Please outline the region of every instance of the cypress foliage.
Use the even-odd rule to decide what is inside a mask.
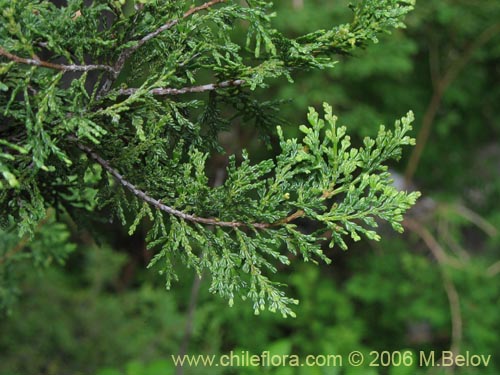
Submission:
[[[292,84],[295,71],[333,68],[336,56],[377,41],[377,35],[403,26],[401,18],[413,8],[411,2],[399,0],[363,0],[352,6],[352,22],[292,38],[272,27],[272,4],[266,1],[153,1],[129,2],[68,0],[62,7],[48,1],[0,0],[0,203],[3,225],[23,238],[31,238],[52,211],[71,215],[76,221],[86,214],[119,218],[131,235],[143,221],[148,221],[148,245],[155,254],[150,265],[159,264],[169,286],[177,278],[176,263],[180,261],[198,272],[207,270],[211,277],[210,290],[232,302],[238,297],[250,300],[256,313],[266,308],[293,316],[290,304],[296,303],[270,277],[278,264],[289,265],[288,253],[298,254],[306,261],[329,260],[320,249],[324,242],[347,249],[345,238],[379,240],[375,230],[379,219],[389,222],[395,230],[401,231],[402,214],[416,201],[418,194],[398,191],[392,186],[386,161],[400,158],[402,146],[415,143],[407,134],[411,129],[412,112],[396,122],[392,130],[381,127],[376,139],[365,138],[361,147],[354,147],[326,103],[323,115],[310,108],[307,125],[300,125],[301,139],[287,139],[278,125],[279,103],[262,101],[255,90],[267,88],[271,80],[283,76]],[[241,163],[231,154],[224,183],[211,188],[206,171],[206,159],[222,150],[218,136],[237,119],[254,123],[264,135],[277,135],[280,143],[275,158],[254,163],[243,149]],[[1,267],[15,264],[16,258],[2,238]],[[313,230],[306,232],[297,224],[297,220],[313,222]],[[246,42],[238,43],[233,29],[246,33]],[[59,246],[58,260],[73,249],[69,246]],[[50,224],[60,232],[58,238],[67,238],[67,228]]]

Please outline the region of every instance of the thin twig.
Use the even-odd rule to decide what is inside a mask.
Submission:
[[[116,76],[119,74],[128,58],[138,49],[148,41],[152,39],[161,33],[171,28],[179,23],[183,19],[187,18],[193,14],[200,11],[207,9],[216,4],[224,2],[226,0],[213,0],[197,7],[194,7],[184,13],[182,17],[177,19],[172,20],[166,23],[152,32],[148,34],[138,41],[132,46],[124,50],[120,55],[115,65],[115,69],[117,73]]]
[[[441,271],[443,282],[448,299],[450,307],[450,311],[452,324],[452,330],[450,350],[453,354],[455,356],[459,354],[463,335],[463,322],[461,312],[459,295],[455,286],[450,277],[442,269]],[[453,370],[450,371],[453,373]]]
[[[305,211],[301,209],[298,209],[293,213],[286,217],[272,224],[272,226],[274,226],[286,224],[291,222],[299,218],[301,218],[305,216]],[[331,198],[333,194],[334,195],[335,191],[333,186],[328,189],[322,192],[321,199],[326,199]]]
[[[305,215],[305,211],[301,209],[299,209],[290,215],[285,218],[281,220],[280,220],[271,226],[286,224],[291,222],[295,220],[304,216]]]
[[[441,246],[432,233],[416,221],[409,218],[405,218],[403,225],[407,227],[414,232],[418,234],[429,248],[431,249],[432,253],[438,262],[443,265],[448,265],[453,267],[459,269],[463,268],[463,264],[457,259],[446,254],[445,250]]]
[[[185,12],[181,18],[170,21],[144,37],[140,40],[138,44],[132,47],[134,51],[151,39],[152,39],[164,31],[169,29],[179,23],[181,19],[185,19],[197,12],[207,9],[216,4],[224,2],[226,0],[213,0],[197,7],[194,7]]]
[[[0,45],[0,55],[4,56],[9,59],[15,62],[30,65],[43,67],[63,71],[81,71],[85,72],[93,70],[105,70],[115,75],[115,71],[113,67],[106,65],[92,65],[94,64],[86,65],[79,65],[71,64],[69,65],[57,64],[41,60],[37,57],[29,59],[23,58],[13,54],[7,51],[2,47]]]
[[[498,229],[490,223],[488,221],[472,210],[462,205],[458,204],[453,207],[456,213],[463,217],[467,219],[474,224],[485,233],[491,237],[494,237],[498,235]]]
[[[179,88],[156,88],[149,91],[152,95],[177,95],[189,93],[198,93],[208,91],[212,91],[220,88],[224,88],[240,86],[246,82],[243,80],[230,80],[217,83],[209,84]],[[118,93],[120,95],[132,95],[137,92],[137,88],[120,89]]]
[[[437,229],[442,240],[446,242],[450,249],[460,258],[463,263],[467,262],[470,258],[470,256],[467,252],[450,233],[449,226],[449,221],[445,220],[444,218],[440,218]]]

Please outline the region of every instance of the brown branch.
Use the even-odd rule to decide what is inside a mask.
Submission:
[[[427,142],[436,116],[445,92],[449,86],[456,78],[472,57],[475,51],[490,40],[493,37],[500,32],[500,23],[496,23],[483,31],[465,50],[460,59],[456,60],[439,80],[435,82],[435,86],[434,91],[423,118],[421,127],[416,141],[416,145],[412,152],[405,173],[405,181],[408,187],[411,183],[414,175],[416,171],[422,155],[423,150]]]
[[[77,65],[73,64],[69,65],[57,64],[41,60],[36,57],[29,59],[23,58],[13,54],[7,51],[2,47],[0,45],[0,55],[5,57],[15,62],[30,65],[48,68],[63,71],[81,71],[85,72],[93,70],[105,70],[115,75],[115,71],[113,67],[106,65]]]
[[[275,223],[271,224],[271,226],[276,226],[286,224],[291,222],[299,218],[304,216],[305,214],[304,210],[300,209],[283,219],[278,221]]]
[[[455,355],[459,354],[463,333],[463,325],[461,312],[459,295],[455,286],[450,277],[446,273],[442,272],[443,283],[447,294],[450,307],[450,311],[452,323],[452,336],[450,348],[451,352]]]
[[[299,209],[290,215],[272,224],[272,226],[283,225],[281,224],[286,224],[304,216],[305,216],[305,211],[301,209]],[[321,199],[327,199],[331,197],[334,193],[334,186],[331,186],[330,188],[322,192]]]
[[[235,228],[240,227],[253,227],[259,229],[267,228],[278,225],[277,223],[248,223],[233,221],[229,222],[225,221],[221,221],[215,218],[206,218],[186,213],[171,207],[152,197],[138,188],[127,180],[104,159],[88,147],[77,142],[77,146],[83,151],[92,159],[100,165],[118,181],[124,187],[137,197],[162,211],[187,221],[210,225]],[[71,137],[70,137],[71,140],[77,140]]]
[[[137,45],[133,47],[135,51],[137,49],[149,40],[155,37],[164,31],[166,31],[180,22],[180,20],[185,19],[197,12],[207,9],[216,4],[224,2],[226,0],[213,0],[201,5],[190,9],[183,14],[182,18],[176,19],[168,22],[159,28],[142,38]]]
[[[120,184],[126,188],[137,197],[162,211],[187,221],[209,225],[237,228],[242,227],[250,227],[258,229],[263,229],[275,227],[289,223],[305,215],[304,211],[300,209],[280,220],[270,223],[249,223],[234,221],[221,221],[216,218],[207,218],[185,213],[185,212],[178,210],[163,203],[159,200],[152,197],[145,192],[141,190],[127,180],[103,158],[87,146],[77,143],[77,147],[79,148],[100,165],[117,180]],[[71,136],[67,139],[78,142],[75,137]]]
[[[448,256],[444,250],[436,239],[429,230],[424,227],[415,220],[409,218],[405,218],[403,225],[419,235],[431,251],[434,256],[439,263],[443,265],[448,265],[460,270],[464,266],[460,261],[453,257]]]
[[[159,200],[152,197],[137,187],[126,179],[104,159],[90,148],[78,142],[77,137],[69,136],[68,139],[75,142],[78,148],[79,148],[100,165],[117,180],[120,184],[126,188],[137,197],[158,209],[168,214],[173,215],[184,220],[208,225],[237,228],[242,227],[249,227],[259,229],[263,229],[277,227],[291,222],[297,219],[305,216],[305,210],[299,209],[288,216],[271,223],[263,223],[259,222],[253,223],[248,223],[236,221],[221,221],[216,218],[209,218],[201,217],[178,210],[163,203]],[[328,191],[324,191],[321,197],[324,199],[329,196]]]
[[[458,204],[452,207],[456,213],[463,217],[467,219],[474,224],[485,233],[491,237],[494,237],[498,235],[498,229],[478,214],[472,210],[462,205]]]
[[[177,95],[189,93],[198,93],[208,91],[212,91],[220,88],[224,88],[240,86],[246,82],[243,80],[229,80],[218,83],[195,86],[180,88],[154,88],[148,92],[154,95]],[[118,93],[120,95],[132,95],[139,90],[136,88],[120,89]]]

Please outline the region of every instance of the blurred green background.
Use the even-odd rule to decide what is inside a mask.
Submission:
[[[48,215],[31,246],[38,249],[40,266],[51,259],[51,249],[63,247],[71,254],[63,266],[34,269],[29,262],[11,272],[0,265],[0,300],[6,313],[0,321],[0,375],[64,374],[133,375],[174,374],[171,353],[216,354],[246,351],[257,355],[267,350],[274,354],[346,354],[355,349],[367,354],[373,350],[425,352],[451,350],[492,356],[488,367],[426,368],[418,367],[338,368],[332,367],[262,368],[185,367],[181,373],[188,374],[468,374],[500,374],[500,113],[500,0],[420,0],[406,22],[408,28],[380,38],[380,42],[352,56],[342,56],[334,70],[296,75],[294,85],[277,79],[262,95],[270,100],[285,99],[280,115],[287,132],[294,136],[310,105],[318,107],[326,100],[357,141],[367,135],[374,135],[381,123],[389,125],[411,108],[416,114],[417,147],[406,151],[404,159],[393,167],[399,183],[422,191],[423,197],[405,220],[406,232],[401,236],[386,232],[381,243],[351,243],[349,251],[327,250],[334,263],[329,266],[296,262],[293,268],[280,270],[277,277],[290,286],[289,294],[300,300],[294,320],[266,312],[256,317],[249,305],[241,302],[230,308],[224,301],[209,294],[203,280],[197,284],[192,270],[184,270],[182,280],[169,292],[164,289],[162,276],[145,268],[151,256],[146,250],[142,233],[129,237],[118,223],[101,225],[91,233],[81,231],[73,222]],[[276,0],[276,26],[291,36],[349,21],[350,13],[347,0]],[[245,146],[264,159],[270,152],[251,124],[236,124],[221,140],[229,145],[228,153]],[[1,233],[7,248],[28,245],[9,233]],[[15,294],[10,293],[10,284],[18,286]],[[212,169],[219,168],[215,157]]]

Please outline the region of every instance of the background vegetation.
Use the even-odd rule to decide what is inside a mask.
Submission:
[[[145,267],[150,259],[141,229],[130,238],[119,225],[108,224],[96,235],[80,231],[71,221],[57,221],[53,212],[40,223],[31,246],[41,268],[34,270],[30,262],[10,273],[0,265],[0,278],[5,278],[0,285],[0,300],[8,314],[0,322],[0,374],[163,374],[175,372],[169,356],[180,352],[219,354],[236,351],[306,354],[347,353],[352,350],[451,350],[492,355],[492,362],[487,369],[456,368],[449,371],[456,374],[497,374],[500,370],[500,290],[500,236],[500,118],[499,114],[500,2],[493,0],[421,0],[406,20],[407,28],[380,39],[380,43],[346,57],[333,69],[296,76],[294,85],[277,78],[265,92],[269,100],[284,99],[279,118],[287,135],[297,135],[294,124],[307,121],[297,116],[305,114],[309,105],[319,106],[324,101],[331,103],[355,137],[376,134],[375,123],[391,124],[395,115],[414,109],[417,147],[394,167],[401,179],[422,191],[423,197],[405,220],[405,236],[393,236],[388,230],[379,244],[363,241],[351,244],[348,253],[336,248],[328,252],[334,262],[330,265],[294,263],[291,268],[278,271],[278,278],[289,285],[300,302],[293,320],[266,312],[256,317],[244,303],[229,308],[226,302],[212,296],[189,277],[184,277],[170,292],[164,291],[164,279]],[[293,0],[275,2],[279,16],[274,20],[276,27],[291,36],[347,21],[351,13],[345,1]],[[229,153],[244,146],[265,158],[270,152],[253,127],[243,121],[224,135]],[[183,369],[186,374],[258,373],[281,374],[347,374],[350,370],[326,368],[213,369]],[[426,374],[429,369],[401,368],[363,370],[362,374]],[[3,253],[29,245],[10,233],[2,232]],[[54,254],[68,253],[64,266],[43,268]],[[15,278],[20,298],[3,287]],[[211,169],[216,170],[222,161],[212,160]]]

